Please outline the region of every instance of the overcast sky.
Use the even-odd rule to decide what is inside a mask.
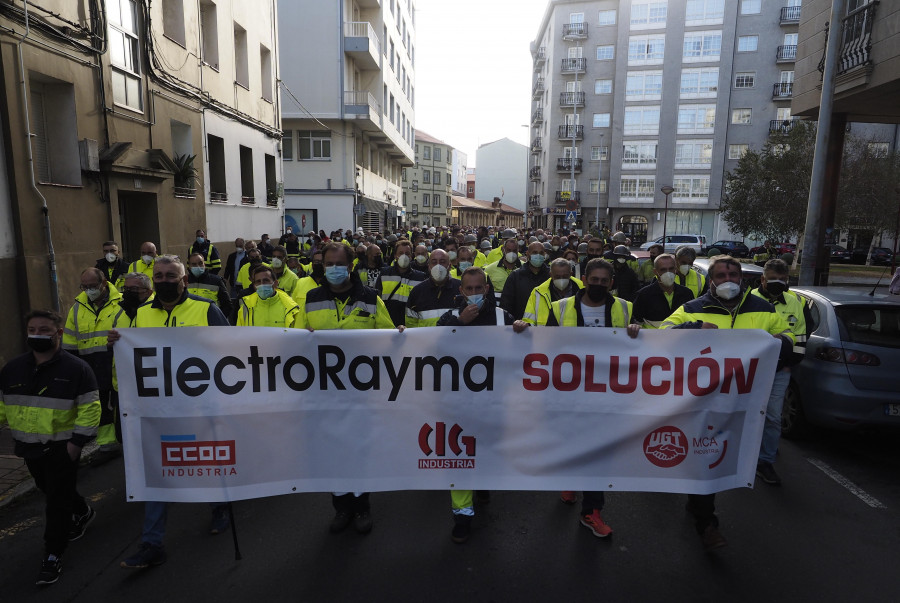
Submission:
[[[549,0],[418,0],[416,18],[416,51],[415,122],[417,128],[466,153],[469,167],[474,166],[477,146],[505,137],[527,145],[531,130],[520,126],[529,123],[533,72],[529,44],[535,36]]]

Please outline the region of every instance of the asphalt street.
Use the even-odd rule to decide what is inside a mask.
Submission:
[[[327,532],[332,513],[328,494],[305,494],[236,502],[234,506],[242,560],[235,561],[231,534],[208,535],[209,507],[203,504],[181,504],[171,507],[167,539],[168,563],[148,570],[121,570],[119,562],[138,547],[143,505],[125,502],[122,459],[80,472],[81,489],[99,512],[84,538],[70,545],[58,584],[42,588],[34,586],[42,555],[43,503],[40,493],[33,493],[0,510],[0,602],[79,601],[317,601],[529,602],[534,601],[837,601],[894,602],[900,599],[900,453],[897,434],[819,434],[803,442],[783,442],[777,466],[785,483],[776,488],[757,481],[756,488],[728,491],[717,496],[722,531],[730,545],[714,553],[704,553],[685,509],[685,495],[646,493],[610,493],[603,516],[615,531],[609,539],[597,539],[578,523],[578,508],[562,504],[556,492],[494,492],[490,504],[478,507],[471,540],[461,546],[450,541],[450,501],[447,492],[417,491],[372,494],[374,532],[364,537],[351,530],[335,536]]]

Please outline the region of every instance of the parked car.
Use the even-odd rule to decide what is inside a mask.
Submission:
[[[718,249],[721,253],[733,256],[733,257],[744,258],[749,257],[750,253],[750,249],[743,242],[739,241],[720,240],[715,242],[710,245],[706,246],[701,250],[701,254],[708,256],[711,249]]]
[[[761,278],[763,274],[763,268],[751,263],[742,263],[742,279],[744,287],[755,288],[759,286]],[[705,277],[709,276],[708,275],[709,258],[698,258],[693,262],[693,267],[697,272]]]
[[[871,259],[873,265],[887,265],[891,263],[893,256],[892,250],[884,247],[876,247],[872,249]],[[869,251],[869,246],[854,248],[851,252],[850,263],[857,264],[865,264]]]
[[[774,246],[779,256],[786,253],[797,254],[797,245],[793,243],[775,243]],[[757,246],[749,249],[750,256],[761,253],[765,250],[765,246]]]
[[[850,261],[851,255],[849,251],[843,246],[835,244],[825,245],[830,251],[830,259],[832,263],[847,263]]]
[[[870,296],[868,288],[810,287],[796,287],[791,289],[808,300],[808,339],[804,361],[792,368],[791,381],[785,399],[782,416],[783,435],[788,438],[802,435],[810,425],[846,430],[867,426],[900,427],[900,379],[896,373],[900,363],[900,298],[883,293]]]
[[[686,235],[667,235],[664,247],[665,253],[674,253],[678,247],[685,245],[694,248],[699,255],[706,244],[706,235],[692,234]],[[663,245],[663,237],[660,237],[655,240],[643,243],[640,247],[641,250],[647,250],[651,246],[655,244]]]

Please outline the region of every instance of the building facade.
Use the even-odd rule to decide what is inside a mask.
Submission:
[[[454,195],[466,196],[467,176],[467,167],[468,161],[467,154],[459,150],[454,148],[452,154],[451,188]]]
[[[509,205],[502,203],[499,198],[495,198],[491,201],[471,199],[467,197],[453,195],[452,222],[464,228],[469,227],[494,226],[501,231],[507,228],[524,229],[525,212]]]
[[[415,166],[408,168],[404,168],[402,173],[403,193],[403,201],[406,213],[405,227],[424,226],[449,226],[451,222],[452,198],[453,153],[454,149],[446,143],[435,138],[421,131],[417,131],[415,141]]]
[[[524,211],[527,203],[525,181],[529,148],[507,138],[480,145],[476,151],[476,165],[478,173],[478,197],[491,199],[499,196],[504,203]]]
[[[284,137],[282,143],[285,177],[285,223],[299,232],[342,229],[361,226],[369,230],[398,227],[403,221],[401,170],[414,164],[415,30],[415,2],[408,0],[338,0],[330,3],[317,0],[280,0],[278,28],[281,34],[283,56],[292,57],[281,66],[282,82],[281,91]]]

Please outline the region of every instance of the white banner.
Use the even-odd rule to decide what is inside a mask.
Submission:
[[[308,331],[265,328],[203,327],[121,329],[121,340],[115,345],[129,500],[188,501],[225,501],[301,492],[435,489],[656,491],[705,494],[737,487],[752,487],[768,398],[780,344],[764,331],[644,331],[631,340],[621,328],[530,328],[518,335],[509,327],[439,327],[398,331]]]

